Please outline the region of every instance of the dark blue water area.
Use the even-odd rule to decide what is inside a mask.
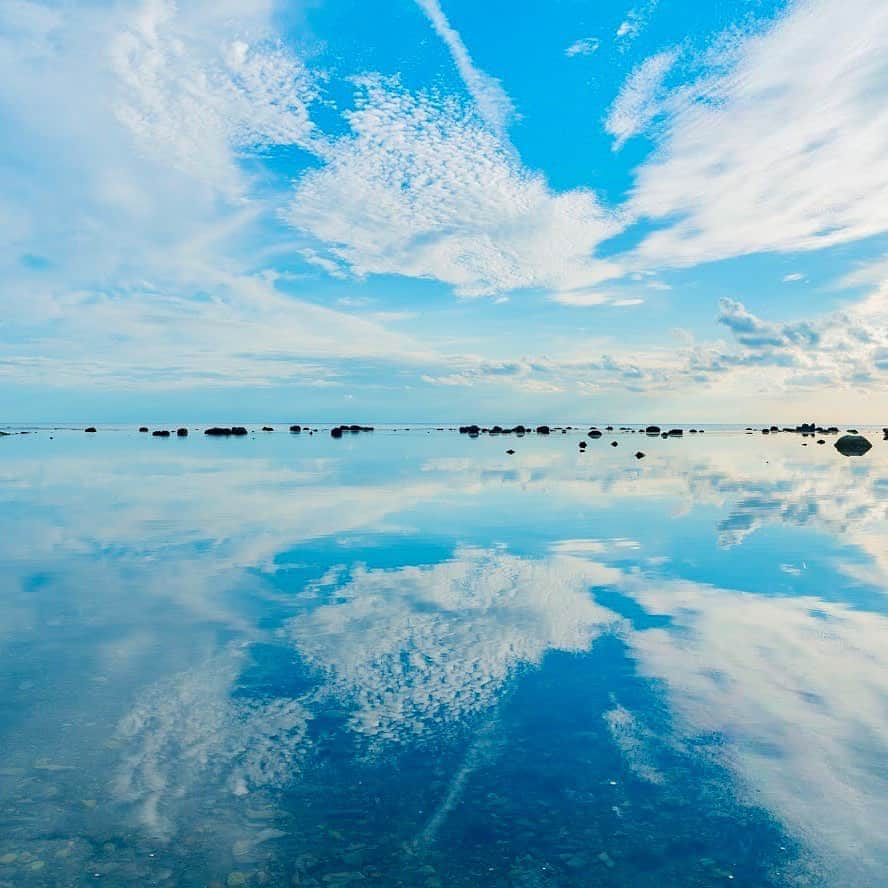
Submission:
[[[576,435],[471,441],[455,433],[387,430],[337,441],[328,436],[254,435],[241,440],[155,440],[131,430],[44,430],[0,443],[0,886],[113,884],[208,886],[299,885],[518,886],[633,885],[878,886],[888,863],[888,650],[887,449],[877,444],[866,457],[848,461],[830,448],[802,449],[793,435],[771,441],[715,430],[703,440],[645,440],[646,459],[634,460],[635,436],[579,454]]]

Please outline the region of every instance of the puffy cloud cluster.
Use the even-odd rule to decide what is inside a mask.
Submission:
[[[593,192],[582,188],[556,195],[541,176],[524,168],[511,147],[471,108],[454,98],[428,93],[413,96],[392,80],[370,75],[357,81],[361,91],[356,109],[345,114],[352,132],[331,143],[323,155],[324,164],[301,177],[286,217],[291,224],[312,234],[356,274],[394,274],[445,281],[463,296],[477,296],[530,286],[558,290],[589,286],[619,273],[614,263],[592,258],[596,245],[621,229],[617,218],[600,205]]]

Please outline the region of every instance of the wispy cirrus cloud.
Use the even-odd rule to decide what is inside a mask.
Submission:
[[[479,113],[486,123],[499,133],[503,133],[514,113],[514,106],[499,81],[478,68],[473,61],[458,31],[453,28],[443,11],[439,0],[416,0],[421,9],[425,13],[439,37],[444,41],[463,80],[478,109]]]
[[[636,216],[669,222],[646,238],[637,252],[640,262],[687,265],[756,252],[814,250],[888,231],[888,167],[884,134],[888,129],[888,107],[882,99],[888,89],[885,47],[888,43],[888,15],[880,0],[854,0],[850,4],[824,0],[794,4],[770,26],[729,41],[726,59],[717,59],[719,67],[696,82],[663,95],[641,117],[649,121],[664,115],[656,152],[639,169],[627,209]]]
[[[679,56],[678,50],[672,49],[651,56],[635,69],[623,85],[617,97],[608,112],[604,125],[606,132],[615,137],[614,150],[619,150],[628,139],[645,131],[656,117],[665,114],[669,108],[662,103],[665,95],[664,80]]]

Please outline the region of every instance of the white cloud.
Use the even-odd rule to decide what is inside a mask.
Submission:
[[[266,384],[285,381],[308,385],[326,384],[336,373],[328,363],[349,356],[388,358],[415,353],[418,347],[376,322],[281,294],[274,270],[261,262],[276,249],[336,273],[338,266],[283,229],[269,231],[276,200],[266,186],[260,199],[242,160],[275,144],[317,150],[318,137],[307,115],[317,84],[298,57],[275,41],[269,2],[175,4],[153,0],[100,10],[19,3],[0,7],[0,83],[10,175],[5,179],[0,218],[6,248],[0,256],[0,297],[6,329],[0,374],[7,383],[66,388],[102,384],[132,388]]]
[[[612,297],[606,292],[597,290],[589,291],[563,291],[554,293],[550,298],[553,301],[563,305],[571,306],[584,307],[601,305],[611,301]]]
[[[151,0],[131,23],[112,37],[108,54],[121,91],[116,113],[132,133],[140,151],[156,155],[161,162],[233,194],[243,178],[236,166],[236,151],[275,144],[305,145],[313,134],[307,106],[316,97],[316,89],[306,67],[293,54],[267,39],[254,44],[230,37],[225,23],[208,14],[180,14],[172,0]]]
[[[457,68],[482,117],[489,126],[499,133],[503,132],[514,112],[513,104],[498,81],[475,66],[459,33],[451,26],[442,9],[439,0],[415,0],[429,19],[437,33],[446,44]]]
[[[882,99],[888,90],[888,16],[881,0],[814,0],[795,4],[771,27],[736,41],[724,60],[692,88],[684,88],[663,98],[641,116],[649,121],[661,113],[667,115],[657,151],[639,170],[628,208],[635,216],[676,221],[649,235],[636,253],[642,264],[687,265],[755,252],[811,250],[867,237],[888,230],[888,162],[884,135],[888,128],[888,107]]]
[[[563,53],[569,58],[580,56],[590,55],[596,52],[599,48],[600,44],[600,39],[593,37],[585,37],[577,40],[567,47]]]
[[[620,230],[621,222],[599,204],[593,192],[582,189],[554,194],[541,176],[523,168],[510,148],[470,110],[451,98],[430,94],[410,95],[393,80],[367,76],[361,79],[358,107],[346,115],[352,132],[330,145],[321,168],[307,172],[299,182],[286,218],[296,227],[313,235],[357,274],[394,274],[445,281],[463,296],[485,295],[523,287],[541,287],[554,290],[587,286],[619,273],[614,263],[591,258],[597,243]]]
[[[631,8],[619,26],[616,33],[617,42],[625,47],[629,43],[635,40],[646,26],[650,17],[657,6],[658,0],[650,0],[642,5]]]
[[[784,275],[782,279],[783,282],[794,282],[801,281],[805,279],[805,275],[801,273],[789,273]]]
[[[628,139],[645,131],[656,116],[663,114],[666,110],[663,105],[664,92],[663,81],[673,66],[679,55],[678,50],[669,50],[650,57],[634,70],[624,84],[609,111],[604,124],[606,132],[615,137],[614,150],[618,150]]]

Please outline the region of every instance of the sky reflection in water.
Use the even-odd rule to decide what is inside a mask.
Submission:
[[[888,545],[888,443],[855,460],[787,435],[763,439],[724,433],[675,441],[624,436],[618,449],[597,441],[581,456],[574,437],[468,440],[450,433],[382,432],[340,440],[274,433],[241,440],[157,440],[122,431],[47,433],[3,439],[0,467],[0,749],[0,884],[342,884],[471,885],[676,884],[873,885],[888,864]]]

